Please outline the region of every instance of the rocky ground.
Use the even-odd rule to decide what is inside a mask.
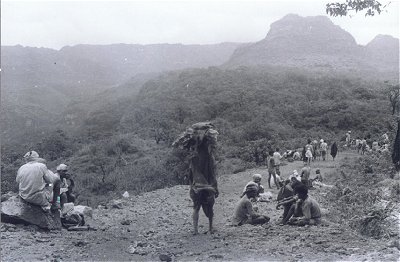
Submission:
[[[229,222],[234,207],[245,184],[250,180],[253,173],[263,173],[263,184],[267,187],[267,170],[263,168],[223,176],[219,180],[220,195],[215,204],[215,225],[217,232],[213,235],[205,234],[209,223],[202,212],[200,216],[200,235],[192,235],[191,204],[187,186],[177,186],[118,200],[105,207],[94,209],[93,219],[88,222],[97,227],[97,231],[84,231],[78,232],[65,230],[48,232],[41,230],[34,226],[1,224],[1,261],[33,261],[37,260],[58,261],[172,261],[304,261],[332,261],[343,260],[398,261],[400,256],[398,248],[384,240],[376,240],[360,236],[348,228],[329,221],[330,213],[329,206],[324,197],[329,189],[324,187],[310,191],[310,195],[319,201],[323,209],[323,214],[327,222],[324,226],[299,228],[290,226],[279,226],[276,222],[283,211],[275,209],[276,202],[258,202],[259,212],[271,217],[270,223],[262,226],[250,226],[232,227]],[[312,164],[314,177],[316,167],[320,168],[327,181],[332,183],[337,175],[335,169],[343,157],[351,157],[351,153],[344,153],[335,161],[316,162]],[[287,177],[294,169],[301,170],[302,162],[289,163],[281,168],[283,177]],[[276,197],[277,191],[274,187],[271,191]]]

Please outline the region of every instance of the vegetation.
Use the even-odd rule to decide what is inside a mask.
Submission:
[[[393,228],[397,220],[393,215],[399,207],[397,203],[400,195],[400,181],[392,179],[395,175],[395,171],[390,160],[389,153],[383,154],[371,154],[360,157],[357,161],[349,160],[342,165],[339,170],[342,177],[336,183],[334,188],[329,193],[327,197],[333,208],[331,208],[336,218],[335,222],[348,225],[362,234],[368,236],[376,238],[389,238],[397,234],[397,228]]]
[[[34,144],[24,146],[18,145],[15,150],[3,147],[2,156],[3,191],[15,190],[15,174],[22,161],[21,148],[38,150],[48,161],[48,167],[54,170],[57,164],[64,162],[69,165],[77,183],[78,199],[86,204],[95,205],[104,200],[111,194],[122,193],[126,190],[136,193],[185,182],[188,167],[185,156],[171,148],[170,144],[182,131],[195,122],[211,120],[220,134],[217,160],[220,174],[228,174],[263,164],[268,151],[277,147],[283,150],[301,148],[308,138],[322,138],[330,143],[341,140],[347,130],[352,130],[354,135],[376,139],[378,135],[387,132],[393,137],[395,124],[390,115],[391,105],[388,99],[387,83],[364,81],[357,76],[338,75],[285,68],[251,68],[225,69],[211,67],[207,69],[195,69],[170,72],[146,82],[138,94],[118,100],[113,104],[107,106],[111,109],[91,112],[80,130],[89,130],[85,132],[74,133],[55,130]]]
[[[379,1],[373,0],[346,0],[345,2],[339,3],[340,2],[332,3],[328,3],[326,6],[326,13],[332,16],[345,16],[349,15],[353,13],[357,13],[361,11],[365,11],[365,16],[373,16],[377,13],[380,14],[384,10],[387,5],[382,5]]]

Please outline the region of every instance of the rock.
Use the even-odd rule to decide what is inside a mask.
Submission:
[[[135,254],[136,252],[136,250],[135,246],[131,245],[130,245],[127,250],[127,252],[131,254]]]
[[[14,196],[3,202],[2,201],[1,212],[1,221],[6,223],[19,224],[32,224],[44,229],[55,230],[61,230],[61,221],[59,212],[51,212],[45,213],[41,208],[41,207],[30,204],[23,200],[18,196]]]
[[[160,253],[159,258],[161,261],[165,261],[169,262],[173,260],[172,259],[170,255],[165,254],[161,254]]]
[[[130,225],[131,224],[131,220],[127,219],[125,219],[121,221],[121,225]]]
[[[81,240],[74,243],[74,245],[78,247],[83,247],[89,244],[88,243],[88,242]]]
[[[345,195],[351,193],[352,191],[349,187],[345,187],[342,191],[342,195]]]
[[[393,240],[391,241],[386,245],[389,247],[394,247],[400,250],[400,244],[399,240],[395,239],[397,240]]]
[[[123,208],[123,204],[121,200],[113,200],[110,202],[110,206],[113,208],[121,209]]]
[[[223,259],[224,258],[223,255],[217,254],[213,254],[209,256],[210,258],[217,259]]]
[[[11,191],[8,192],[8,193],[1,195],[1,202],[7,201],[8,199],[14,196],[17,196],[17,194]]]
[[[126,190],[122,195],[124,198],[129,198],[129,194]]]
[[[93,216],[93,209],[91,207],[80,205],[76,205],[78,206],[74,206],[74,211],[79,212],[81,214],[85,217],[85,219],[88,217],[92,218]]]

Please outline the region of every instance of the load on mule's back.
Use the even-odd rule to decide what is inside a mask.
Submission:
[[[216,177],[216,167],[214,155],[214,151],[216,146],[218,132],[214,129],[214,125],[209,122],[201,122],[194,124],[184,132],[173,142],[173,146],[189,151],[190,155],[190,168],[189,172],[190,196],[193,201],[194,207],[193,214],[194,234],[198,234],[198,225],[199,211],[202,206],[205,215],[209,218],[209,232],[213,234],[213,228],[212,224],[213,220],[213,207],[216,197],[218,197],[218,189]]]

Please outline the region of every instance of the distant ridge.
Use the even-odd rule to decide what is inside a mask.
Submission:
[[[283,66],[316,68],[328,70],[348,70],[346,69],[359,70],[398,71],[399,44],[399,40],[390,36],[378,36],[366,46],[357,45],[356,41],[352,35],[333,23],[327,16],[321,16],[303,17],[294,14],[290,14],[275,22],[272,23],[269,31],[265,38],[260,41],[250,45],[239,47],[233,54],[230,59],[225,65],[229,67],[244,66],[277,65]]]

